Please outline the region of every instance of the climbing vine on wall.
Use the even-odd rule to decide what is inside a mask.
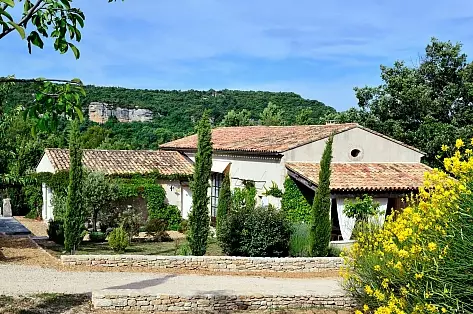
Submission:
[[[309,223],[311,214],[311,206],[298,187],[294,181],[288,175],[284,183],[284,192],[282,197],[281,204],[282,211],[284,211],[288,220],[295,223],[300,222],[304,222]]]

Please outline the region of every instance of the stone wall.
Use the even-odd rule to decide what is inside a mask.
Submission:
[[[167,295],[149,295],[137,292],[119,291],[105,291],[94,292],[92,296],[92,303],[96,309],[131,311],[186,312],[232,313],[237,310],[254,310],[310,308],[347,309],[352,309],[357,305],[352,299],[344,295],[316,296],[307,295],[303,296],[280,296],[276,295],[270,296],[258,295],[244,296],[216,295],[201,295],[189,296]]]
[[[225,272],[290,272],[294,273],[301,272],[313,272],[338,271],[343,264],[343,259],[338,257],[292,258],[274,258],[214,256],[204,256],[200,257],[192,256],[157,256],[135,255],[62,255],[61,260],[63,264],[73,266],[77,265],[81,266],[102,267],[142,267],[162,269],[170,269]]]

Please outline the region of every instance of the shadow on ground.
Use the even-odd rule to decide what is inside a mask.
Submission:
[[[56,294],[42,294],[29,297],[20,297],[16,298],[5,296],[0,296],[0,313],[23,314],[56,314],[65,313],[73,309],[83,308],[85,310],[89,310],[91,306],[90,303],[90,295],[86,294],[76,294],[72,295]]]
[[[171,278],[176,277],[176,275],[167,275],[165,276],[141,281],[123,285],[110,287],[106,289],[142,289],[151,287],[156,286],[162,284]]]

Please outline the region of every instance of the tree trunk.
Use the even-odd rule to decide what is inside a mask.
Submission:
[[[98,211],[96,210],[94,210],[92,219],[93,229],[94,232],[97,232],[97,223]]]

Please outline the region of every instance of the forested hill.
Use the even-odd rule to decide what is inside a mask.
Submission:
[[[273,92],[226,90],[218,91],[211,90],[207,91],[191,90],[187,91],[145,90],[107,87],[86,86],[87,96],[85,100],[85,104],[95,101],[104,102],[124,107],[137,107],[152,110],[156,119],[164,126],[183,131],[192,131],[194,122],[199,119],[205,109],[210,109],[214,124],[219,124],[229,110],[241,111],[245,109],[251,112],[251,119],[259,120],[260,115],[270,101],[283,110],[286,123],[291,124],[295,123],[296,117],[303,108],[311,108],[314,117],[321,117],[330,112],[336,112],[333,108],[328,107],[319,101],[303,99],[299,94],[284,92],[277,93]]]
[[[88,148],[125,149],[155,149],[161,143],[175,139],[193,133],[195,124],[205,110],[209,110],[214,126],[219,126],[228,112],[233,110],[236,115],[244,113],[246,123],[257,124],[262,123],[261,115],[270,102],[277,110],[270,112],[280,121],[275,121],[273,125],[283,124],[288,125],[299,123],[309,124],[319,123],[323,117],[336,111],[319,101],[305,99],[295,93],[287,92],[272,92],[227,90],[217,91],[213,90],[205,91],[190,90],[186,91],[147,90],[112,87],[89,86],[85,86],[86,96],[83,100],[83,106],[86,111],[90,102],[103,102],[117,107],[150,109],[153,113],[153,122],[143,122],[120,123],[112,119],[100,126],[88,120],[81,129],[93,142],[83,144]],[[34,86],[30,84],[18,84],[13,87],[4,103],[10,108],[19,104],[25,105],[32,101]],[[233,121],[240,118],[234,116]]]

